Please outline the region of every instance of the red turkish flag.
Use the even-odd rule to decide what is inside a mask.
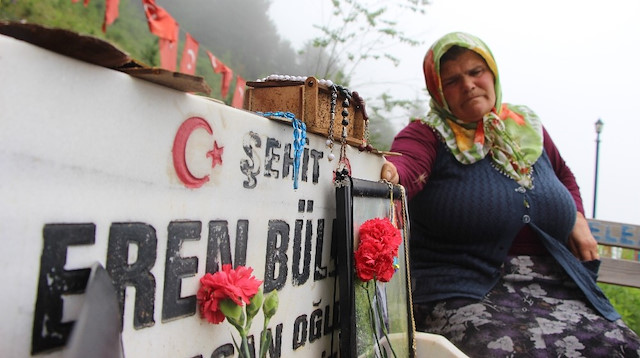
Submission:
[[[232,102],[232,107],[242,109],[243,107],[245,91],[246,81],[238,75],[237,77],[236,75],[236,85]]]
[[[159,42],[160,62],[161,67],[171,71],[175,71],[176,69],[177,62],[178,44],[177,40],[173,42],[169,40],[161,38],[158,38]],[[178,39],[179,32],[179,28],[180,27],[176,26],[176,39]]]
[[[103,34],[106,30],[106,27],[112,24],[117,18],[119,14],[119,0],[106,0],[104,21],[102,27]],[[89,0],[85,0],[86,3]]]
[[[176,31],[177,23],[169,13],[161,7],[156,5],[154,0],[142,0],[150,31],[152,33],[160,37],[172,41],[177,41]]]
[[[222,73],[221,88],[221,96],[226,99],[228,92],[233,75],[233,71],[228,67],[221,61],[211,53],[212,52],[207,51],[207,56],[208,54],[213,69],[215,73]]]
[[[184,46],[180,64],[180,72],[193,75],[195,73],[197,56],[199,45],[197,41],[191,37],[187,32]]]

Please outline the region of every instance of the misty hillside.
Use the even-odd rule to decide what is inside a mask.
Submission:
[[[252,80],[273,73],[297,74],[296,52],[287,41],[281,39],[273,22],[268,16],[270,0],[236,0],[232,1],[218,0],[192,0],[188,1],[189,6],[185,6],[185,0],[163,0],[162,5],[179,21],[181,28],[181,32],[188,32],[224,61],[236,65],[232,68],[242,73],[245,79]]]
[[[268,16],[270,0],[238,0],[232,1],[210,0],[159,0],[155,3],[167,10],[180,25],[180,47],[187,32],[200,43],[196,74],[205,78],[212,90],[211,96],[228,102],[232,98],[220,98],[220,74],[214,74],[206,53],[207,49],[220,59],[238,75],[249,81],[274,73],[300,74],[295,51],[288,42],[280,38],[272,21]],[[101,29],[104,16],[104,0],[93,0],[84,8],[82,0],[74,3],[70,0],[0,0],[0,20],[22,21],[66,29],[106,39],[128,53],[134,58],[150,66],[159,66],[158,38],[149,31],[141,0],[120,0],[119,16],[104,34]]]
[[[349,79],[339,70],[333,75],[314,73],[319,70],[318,62],[325,58],[322,54],[323,49],[307,46],[305,55],[298,54],[288,41],[281,38],[274,23],[267,14],[273,0],[156,0],[156,4],[171,14],[180,27],[178,57],[179,63],[186,34],[190,34],[200,44],[195,74],[204,78],[212,91],[209,95],[230,105],[235,87],[235,74],[249,81],[255,80],[274,73],[305,76],[314,75],[321,78],[327,78],[348,86]],[[149,31],[141,0],[120,0],[118,17],[104,34],[101,30],[105,11],[105,0],[90,0],[87,7],[83,6],[83,0],[74,3],[70,0],[0,0],[0,20],[22,21],[71,30],[80,33],[106,39],[137,60],[149,66],[159,66],[158,38]],[[387,150],[395,133],[389,121],[370,105],[371,134],[370,141],[377,149]],[[214,73],[206,51],[210,51],[235,72],[228,95],[224,99],[220,93],[222,75]]]

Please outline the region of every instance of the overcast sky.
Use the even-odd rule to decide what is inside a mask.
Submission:
[[[482,38],[493,51],[500,73],[504,102],[528,105],[537,113],[576,176],[581,189],[587,217],[592,217],[595,169],[596,136],[594,123],[602,117],[604,127],[601,136],[596,218],[604,220],[640,225],[640,139],[640,39],[640,0],[432,0],[427,9],[428,14],[420,18],[402,15],[401,29],[424,43],[419,49],[397,45],[391,50],[404,61],[397,67],[381,62],[361,66],[354,76],[352,87],[366,97],[375,97],[375,92],[382,90],[367,83],[388,82],[385,89],[406,97],[425,96],[422,69],[422,59],[431,43],[450,31],[465,31]],[[329,0],[273,0],[271,14],[283,38],[289,39],[296,48],[318,33],[312,25],[331,21]],[[394,1],[386,1],[392,10]]]

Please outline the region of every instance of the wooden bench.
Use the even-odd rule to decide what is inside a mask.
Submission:
[[[599,282],[631,287],[640,288],[640,261],[638,255],[638,251],[640,251],[640,226],[599,220],[592,219],[588,219],[591,231],[598,243],[604,248],[621,248],[634,250],[634,260],[604,257],[601,258],[602,262],[598,279]]]

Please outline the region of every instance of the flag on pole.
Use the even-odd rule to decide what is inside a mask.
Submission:
[[[176,31],[177,23],[169,13],[161,7],[156,5],[154,0],[142,0],[145,13],[150,31],[152,33],[159,37],[172,41],[177,41]]]
[[[197,41],[191,37],[187,32],[184,46],[180,64],[180,72],[193,75],[195,73],[197,56],[199,45]]]
[[[171,71],[175,71],[177,63],[178,44],[179,32],[179,28],[180,27],[176,26],[176,41],[172,41],[159,37],[158,39],[159,43],[160,61],[160,65],[161,67]]]
[[[232,102],[232,107],[242,109],[243,107],[245,91],[246,82],[243,78],[238,75],[237,77],[236,75],[236,84],[234,92],[234,94]]]
[[[211,52],[207,51],[214,73],[222,73],[221,88],[221,94],[222,98],[226,98],[227,96],[230,85],[233,75],[233,71],[215,56]]]
[[[106,32],[106,27],[112,24],[117,18],[119,14],[119,0],[106,0],[105,9],[105,15],[103,24],[102,29],[103,33]],[[88,0],[85,0],[85,3],[88,3]]]

